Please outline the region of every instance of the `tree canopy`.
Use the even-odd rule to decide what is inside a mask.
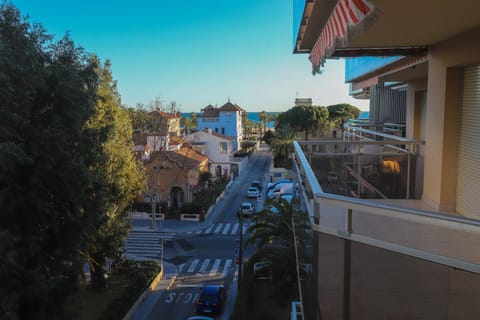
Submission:
[[[135,192],[136,182],[127,171],[135,172],[127,139],[131,139],[130,123],[119,108],[119,96],[113,93],[114,82],[108,78],[108,66],[100,68],[98,60],[75,45],[68,35],[56,42],[37,24],[32,26],[13,5],[2,2],[0,6],[0,205],[0,279],[0,313],[7,318],[36,319],[69,319],[64,308],[71,293],[77,289],[93,233],[116,229],[113,236],[106,231],[102,239],[108,243],[98,247],[105,256],[118,248],[125,230],[117,227],[116,220],[122,226],[124,215],[120,214]]]
[[[132,133],[132,127],[126,110],[121,107],[121,100],[111,74],[109,60],[102,66],[96,61],[98,67],[96,71],[99,77],[95,107],[95,114],[87,121],[84,131],[84,135],[90,148],[89,157],[87,163],[91,179],[91,189],[84,204],[87,215],[91,217],[92,228],[88,229],[85,235],[88,246],[85,255],[89,263],[92,276],[92,284],[97,287],[104,287],[103,267],[107,258],[113,258],[117,256],[130,227],[127,209],[141,189],[143,184],[141,169],[135,160],[131,151],[133,146]]]
[[[344,124],[350,119],[354,119],[358,117],[361,111],[356,107],[352,105],[344,103],[345,104],[341,104],[331,105],[327,107],[329,115],[330,120],[334,122],[336,126],[340,127],[342,131],[342,136],[344,129]]]
[[[278,128],[283,125],[287,124],[295,130],[304,133],[304,139],[308,141],[308,135],[313,132],[320,130],[323,132],[328,131],[332,126],[332,125],[329,119],[329,114],[326,107],[318,106],[296,106],[282,113],[278,116],[276,128]]]
[[[293,143],[297,138],[297,134],[295,130],[288,125],[283,125],[277,129],[273,135],[270,145],[270,149],[273,153],[274,157],[274,163],[276,167],[280,167],[291,168],[292,164],[289,156],[293,153],[294,149]]]

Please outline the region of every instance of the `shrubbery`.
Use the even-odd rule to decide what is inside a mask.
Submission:
[[[155,277],[161,270],[161,266],[155,261],[140,261],[124,260],[121,264],[116,266],[114,273],[114,275],[123,276],[121,275],[127,276],[130,280],[129,285],[124,288],[121,295],[118,296],[102,314],[99,318],[101,320],[107,320],[122,319],[133,305],[143,291],[148,287]]]

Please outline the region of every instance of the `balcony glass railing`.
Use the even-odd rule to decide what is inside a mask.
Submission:
[[[480,221],[421,209],[421,200],[387,200],[380,197],[373,199],[358,198],[340,193],[330,193],[331,188],[324,174],[332,168],[319,169],[319,164],[315,162],[315,153],[310,149],[316,143],[324,148],[322,157],[329,157],[335,166],[341,157],[346,157],[347,152],[325,151],[335,145],[334,141],[310,142],[294,142],[294,174],[298,183],[303,187],[301,199],[313,231],[322,234],[332,236],[397,254],[420,259],[426,263],[434,263],[451,270],[461,270],[480,276]],[[400,148],[410,153],[415,149],[414,141],[401,138],[395,141],[386,135],[383,140],[371,139],[370,144],[384,151],[389,148],[393,150]],[[300,291],[306,291],[300,296],[306,298],[311,290],[306,279],[299,279]],[[353,149],[362,147],[364,154],[368,144],[362,145],[357,138],[350,143],[341,142]],[[325,161],[323,165],[331,165],[330,161]]]
[[[474,272],[480,273],[480,250],[475,249],[480,247],[480,221],[431,211],[416,209],[420,206],[414,200],[392,203],[385,200],[360,199],[325,192],[319,182],[318,178],[306,157],[300,144],[295,141],[295,157],[294,166],[297,173],[297,178],[304,188],[304,202],[312,222],[312,228],[327,233],[391,250],[396,251]]]

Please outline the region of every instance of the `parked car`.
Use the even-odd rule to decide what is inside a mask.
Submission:
[[[293,193],[293,182],[289,182],[287,183],[282,183],[278,184],[271,190],[267,193],[267,197],[268,199],[272,199],[285,193]]]
[[[261,191],[262,190],[262,186],[260,181],[259,180],[255,180],[251,183],[251,187],[255,187]]]
[[[279,180],[274,182],[271,182],[267,184],[267,192],[274,188],[277,185],[283,183],[290,183],[293,181],[284,179],[283,180]]]
[[[250,216],[255,214],[255,207],[252,203],[246,202],[245,202],[241,204],[240,209],[240,214],[244,215],[250,215]]]
[[[254,263],[253,269],[253,273],[254,279],[259,280],[271,280],[272,278],[272,270],[271,268],[272,264],[270,260],[264,260]]]
[[[226,295],[225,290],[223,285],[215,284],[205,284],[201,289],[200,294],[196,302],[196,313],[202,313],[217,314],[221,313],[224,303]]]
[[[290,205],[294,197],[294,195],[290,193],[285,193],[281,195],[280,194],[279,198],[286,200]]]
[[[330,171],[329,173],[328,171],[327,177],[328,183],[337,183],[338,181],[338,177],[335,171]]]
[[[247,197],[250,198],[257,198],[260,192],[258,188],[254,187],[249,187],[248,191],[247,192]]]
[[[272,205],[269,205],[265,206],[264,210],[268,210],[274,214],[278,216],[279,214],[280,216],[280,213],[277,207],[276,207]]]

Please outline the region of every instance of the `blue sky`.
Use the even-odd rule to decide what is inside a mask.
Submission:
[[[30,21],[41,23],[48,33],[60,38],[68,31],[75,43],[89,52],[96,53],[102,60],[109,59],[112,64],[113,77],[118,81],[118,88],[124,104],[134,106],[138,103],[147,103],[158,97],[166,104],[174,100],[183,112],[198,112],[208,104],[220,106],[229,99],[248,111],[285,111],[293,106],[296,97],[312,98],[315,105],[327,105],[339,103],[350,103],[364,110],[368,110],[368,101],[352,99],[348,94],[348,85],[344,84],[344,60],[328,60],[323,74],[312,76],[310,63],[307,55],[296,55],[292,53],[293,45],[292,0],[140,0],[134,1],[108,0],[11,0]]]

